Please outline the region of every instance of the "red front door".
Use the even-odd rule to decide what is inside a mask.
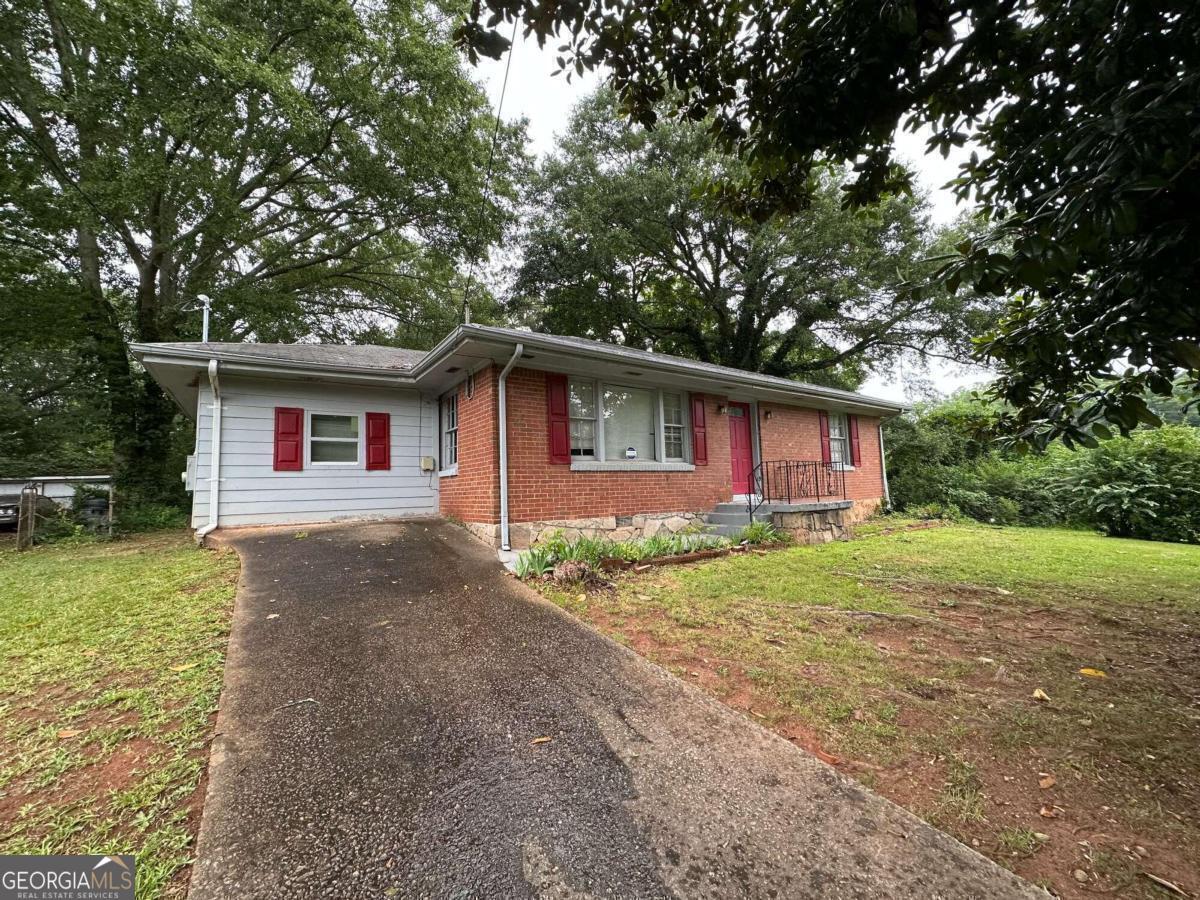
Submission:
[[[730,447],[733,494],[748,494],[750,490],[750,481],[753,464],[752,460],[750,414],[750,404],[731,402],[728,406],[728,416],[730,432]]]

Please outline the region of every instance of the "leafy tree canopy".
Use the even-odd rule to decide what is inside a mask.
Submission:
[[[969,357],[968,327],[984,328],[990,320],[988,307],[962,295],[896,295],[890,286],[921,271],[919,259],[931,252],[930,228],[921,200],[890,194],[868,209],[846,209],[839,202],[836,173],[816,172],[812,203],[792,216],[758,223],[730,212],[707,188],[715,179],[740,177],[746,167],[714,149],[712,135],[699,123],[668,123],[652,130],[628,123],[617,112],[615,94],[605,89],[578,105],[556,153],[544,162],[538,174],[515,296],[515,311],[533,325],[563,333],[587,335],[770,374],[855,386],[871,367],[886,364],[902,354],[934,354],[960,360]]]
[[[931,128],[930,149],[943,150],[973,140],[979,147],[953,185],[959,196],[979,203],[992,228],[977,240],[964,240],[930,284],[913,284],[913,292],[972,289],[1009,300],[1008,316],[980,342],[980,353],[1001,370],[994,394],[1013,406],[1006,427],[1016,438],[1039,446],[1054,438],[1091,445],[1113,425],[1123,432],[1157,420],[1142,398],[1146,390],[1166,397],[1182,373],[1194,398],[1200,397],[1200,176],[1200,7],[1189,0],[750,0],[605,0],[548,4],[535,0],[478,0],[457,34],[470,53],[497,56],[507,43],[493,27],[518,18],[541,42],[564,33],[560,65],[577,70],[605,65],[629,115],[644,125],[654,124],[665,102],[682,118],[706,121],[724,149],[736,151],[746,166],[721,182],[729,205],[759,218],[816,203],[820,187],[813,170],[826,161],[850,163],[854,172],[844,186],[846,202],[858,206],[910,184],[910,176],[893,164],[894,134],[900,125]]]
[[[126,342],[199,338],[198,294],[214,299],[213,338],[279,340],[313,337],[353,340],[361,331],[385,332],[408,344],[428,343],[457,317],[460,265],[496,240],[505,224],[511,174],[520,161],[520,129],[501,129],[492,186],[498,201],[484,191],[494,120],[482,92],[468,77],[447,33],[456,8],[399,0],[362,4],[344,0],[205,0],[182,4],[160,0],[13,0],[0,8],[0,253],[24,254],[23,280],[66,275],[80,300],[70,306],[59,291],[39,294],[60,316],[79,315],[89,336],[79,349],[104,387],[118,465],[153,484],[178,480],[163,467],[174,410],[153,382],[130,366]]]

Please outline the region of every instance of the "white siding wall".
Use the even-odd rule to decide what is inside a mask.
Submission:
[[[436,410],[434,402],[421,400],[417,392],[383,387],[339,387],[298,382],[221,377],[222,409],[219,520],[221,526],[329,521],[344,518],[373,517],[385,518],[436,513],[438,509],[437,474],[420,471],[420,456],[436,454]],[[307,464],[302,471],[274,472],[274,410],[276,406],[297,407],[310,411],[351,415],[373,412],[389,412],[391,433],[391,470],[367,472],[364,459],[355,467],[314,467]],[[212,395],[206,379],[202,379],[197,428],[197,479],[193,496],[192,527],[200,527],[208,521],[212,420]]]

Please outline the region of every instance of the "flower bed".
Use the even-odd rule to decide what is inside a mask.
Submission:
[[[699,532],[615,542],[603,538],[580,537],[571,541],[559,535],[519,554],[514,569],[516,575],[523,579],[553,577],[558,580],[573,581],[586,580],[600,571],[611,572],[632,568],[686,563],[743,551],[753,545],[786,543],[786,537],[766,523],[754,523],[732,538],[723,537]]]

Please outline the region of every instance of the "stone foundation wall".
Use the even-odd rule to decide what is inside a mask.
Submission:
[[[510,544],[513,549],[525,549],[560,534],[568,540],[573,540],[581,536],[604,538],[614,541],[622,541],[664,534],[669,535],[703,525],[703,514],[689,512],[662,513],[552,520],[533,522],[510,523]],[[471,533],[491,546],[500,547],[500,525],[466,522],[465,526]]]
[[[842,503],[818,504],[806,504],[812,509],[776,510],[772,511],[772,523],[779,530],[789,532],[798,543],[815,544],[847,539],[851,536],[852,526],[868,518],[879,509],[880,500],[853,500],[847,506]]]

